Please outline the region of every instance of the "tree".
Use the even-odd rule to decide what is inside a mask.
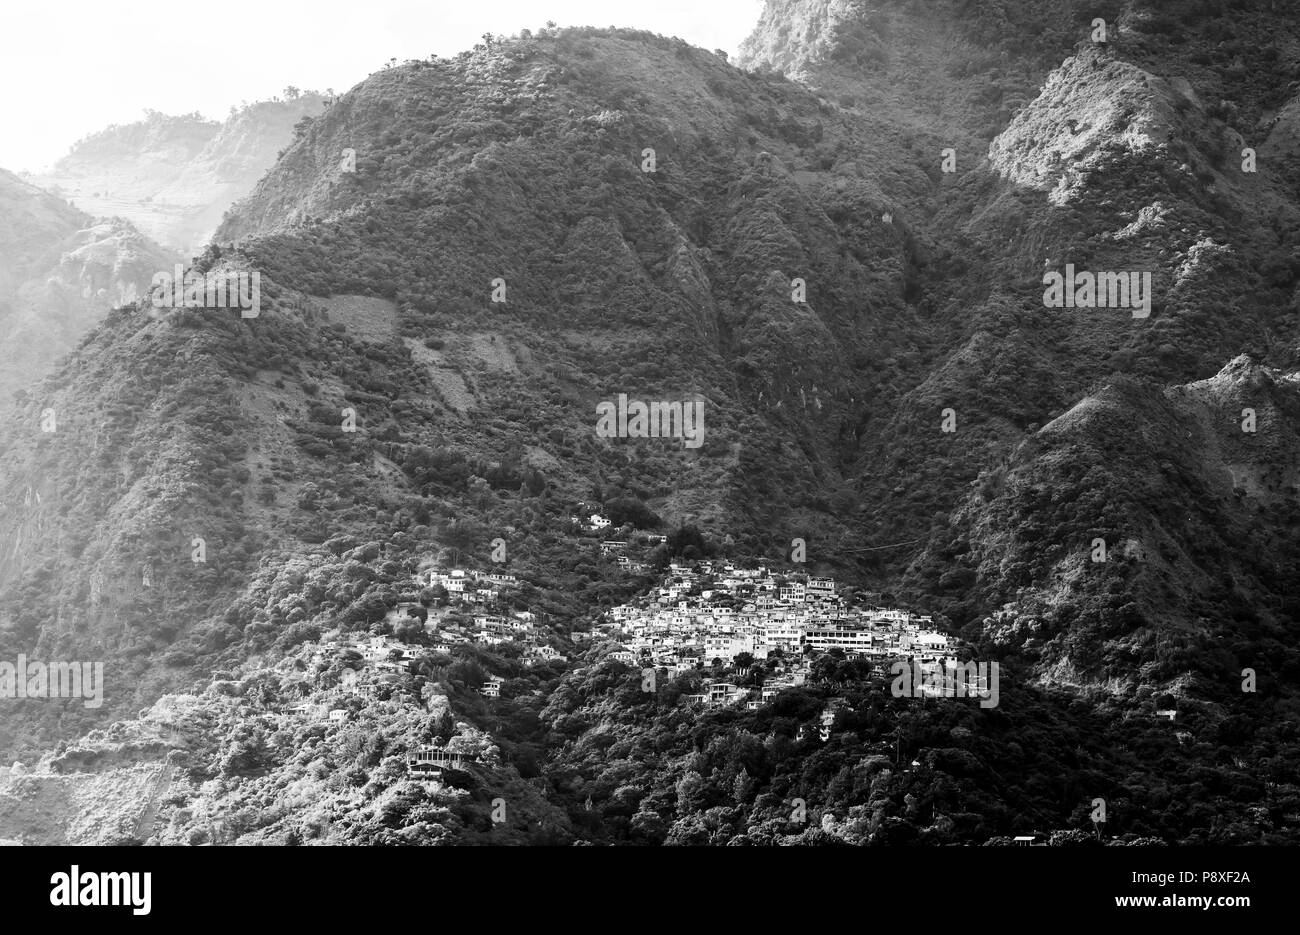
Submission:
[[[661,844],[668,831],[668,827],[658,811],[649,809],[639,811],[633,815],[629,828],[634,840],[655,845]]]
[[[746,768],[742,766],[734,781],[732,789],[733,797],[737,805],[744,805],[750,801],[758,784],[750,775]]]
[[[405,643],[412,644],[423,644],[427,638],[423,625],[418,621],[409,617],[400,619],[394,627],[394,637]]]
[[[680,526],[667,536],[667,545],[669,554],[675,556],[680,555],[689,558],[697,556],[706,556],[712,552],[700,529],[692,525]]]
[[[469,492],[479,510],[484,510],[493,501],[493,492],[489,481],[479,476],[471,476],[468,483]]]
[[[634,497],[619,497],[611,500],[604,504],[606,514],[613,526],[618,527],[629,524],[638,529],[654,528],[660,526],[661,519],[640,500]]]
[[[479,527],[472,519],[453,520],[444,527],[443,536],[447,546],[455,552],[457,556],[453,561],[459,561],[459,553],[470,550],[479,538]]]
[[[1087,846],[1097,844],[1096,838],[1078,829],[1065,829],[1053,831],[1050,836],[1048,842],[1050,846]]]
[[[355,624],[359,623],[383,626],[383,621],[388,609],[386,602],[377,594],[371,593],[353,602],[344,614],[344,621],[348,624]]]
[[[694,812],[701,811],[707,804],[709,788],[700,773],[692,770],[685,773],[676,785],[678,814],[682,816],[686,816]]]
[[[299,492],[297,499],[297,506],[301,509],[311,512],[313,512],[319,509],[321,494],[319,487],[314,483],[309,481],[303,485]]]
[[[650,566],[660,571],[667,569],[671,561],[671,557],[668,547],[663,544],[659,544],[651,551],[647,557],[647,561]]]

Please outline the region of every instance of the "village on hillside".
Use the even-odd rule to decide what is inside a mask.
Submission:
[[[744,703],[751,709],[760,707],[785,689],[804,684],[815,656],[834,650],[872,658],[908,658],[943,671],[957,666],[949,637],[933,628],[932,619],[895,608],[851,606],[832,578],[801,574],[776,574],[764,567],[742,568],[729,561],[703,560],[670,565],[663,583],[641,599],[611,609],[596,626],[596,631],[617,643],[607,656],[632,666],[652,667],[672,677],[696,669],[736,668],[743,676],[755,661],[776,661],[763,685],[746,689],[731,681],[706,679],[703,692],[686,696],[687,700],[711,706]]]
[[[348,651],[360,656],[346,687],[351,692],[373,696],[384,681],[397,681],[422,654],[451,652],[457,644],[475,644],[488,648],[517,643],[525,666],[541,662],[564,663],[585,644],[598,648],[597,660],[610,659],[631,666],[651,667],[671,677],[693,670],[718,668],[776,659],[778,676],[764,684],[759,703],[785,689],[802,683],[815,656],[833,650],[879,659],[906,658],[942,668],[956,666],[955,649],[948,636],[934,629],[931,617],[883,606],[852,606],[832,578],[797,573],[781,575],[764,567],[742,568],[726,560],[671,563],[659,586],[637,600],[612,608],[596,618],[590,630],[575,629],[566,636],[575,648],[561,652],[563,636],[540,626],[535,612],[506,609],[501,601],[502,589],[518,586],[516,575],[462,568],[429,569],[414,583],[445,593],[445,606],[428,606],[415,601],[399,603],[389,611],[380,634],[330,632],[317,647],[318,662]],[[711,704],[736,702],[743,693],[738,687],[714,683],[706,695],[688,697]],[[624,542],[604,542],[601,549],[622,562]],[[484,696],[497,697],[500,679],[482,686]],[[404,627],[418,627],[421,638],[415,641]]]
[[[509,645],[522,665],[617,662],[667,680],[698,670],[704,675],[697,690],[681,696],[683,703],[705,709],[734,704],[757,710],[784,690],[805,684],[817,657],[832,651],[879,660],[903,659],[944,672],[957,667],[956,648],[928,617],[885,605],[858,606],[853,590],[828,577],[739,565],[727,559],[696,559],[670,562],[656,585],[632,601],[607,610],[566,632],[552,627],[531,610],[520,609],[518,576],[500,569],[428,566],[412,576],[405,597],[367,630],[335,629],[322,634],[286,677],[303,682],[303,696],[292,712],[339,725],[349,720],[349,708],[392,697],[422,659],[470,644],[496,652]],[[650,566],[629,556],[663,544],[665,536],[639,536],[636,541],[601,540],[599,556],[628,573],[642,573]],[[409,765],[412,775],[428,776],[453,763],[446,751],[414,750]],[[490,673],[476,691],[486,699],[500,698],[505,677]],[[600,516],[584,524],[589,535],[607,533]],[[943,695],[942,687],[917,685],[916,696]],[[431,711],[446,702],[443,696],[431,693],[425,700]]]

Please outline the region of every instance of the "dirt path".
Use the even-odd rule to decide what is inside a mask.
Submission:
[[[157,816],[159,805],[175,784],[177,771],[175,767],[169,766],[163,766],[149,788],[147,805],[135,824],[134,837],[142,841],[147,840]]]

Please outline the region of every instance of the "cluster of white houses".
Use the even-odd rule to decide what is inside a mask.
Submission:
[[[518,581],[516,575],[494,572],[484,572],[455,568],[444,572],[434,568],[426,573],[429,587],[441,586],[447,593],[448,600],[453,603],[481,604],[496,601],[500,596],[502,588],[518,586]]]
[[[758,661],[777,657],[762,688],[749,688],[721,679],[708,679],[700,692],[686,698],[710,706],[745,703],[752,708],[766,704],[782,690],[804,683],[814,656],[835,649],[861,656],[906,658],[947,668],[956,664],[947,636],[933,629],[931,618],[892,608],[850,606],[832,578],[797,574],[775,574],[764,567],[743,568],[726,561],[673,564],[659,586],[634,602],[615,607],[599,618],[592,633],[573,633],[574,640],[602,635],[615,643],[605,657],[675,676],[693,669],[729,666],[743,653]],[[375,698],[385,684],[400,683],[413,660],[428,652],[449,652],[457,643],[522,644],[524,663],[566,662],[532,612],[503,610],[501,590],[518,584],[514,575],[453,568],[422,573],[418,582],[446,589],[448,607],[427,607],[415,602],[401,603],[388,612],[387,623],[396,630],[418,622],[425,634],[424,646],[415,646],[395,636],[334,631],[315,647],[313,662],[322,666],[345,651],[360,655],[360,664],[342,671],[341,683],[294,710],[338,723],[347,719],[347,712],[334,701],[348,695]],[[499,697],[503,679],[493,675],[479,688],[484,697]],[[622,555],[621,543],[606,542],[601,551]],[[411,763],[413,773],[446,764]]]
[[[636,574],[646,572],[649,567],[644,563],[635,561],[626,554],[630,543],[620,540],[605,540],[600,543],[600,552],[603,557],[610,558],[624,571],[631,574]]]
[[[870,657],[910,657],[926,663],[953,664],[948,636],[933,629],[930,617],[884,607],[849,607],[831,578],[802,575],[777,575],[764,568],[739,568],[728,562],[703,562],[671,565],[663,584],[643,599],[613,608],[597,626],[619,645],[608,655],[626,664],[668,669],[669,676],[718,663],[729,666],[742,652],[762,661],[775,654],[781,657],[777,678],[765,685],[759,698],[749,698],[750,707],[765,702],[782,689],[802,682],[811,656],[834,649]],[[698,699],[710,704],[732,704],[752,694],[729,682],[712,682]]]
[[[315,646],[310,662],[320,670],[342,654],[353,653],[361,657],[354,667],[343,669],[338,685],[317,692],[317,701],[299,703],[292,709],[299,714],[340,723],[347,720],[347,711],[331,704],[348,695],[374,699],[385,685],[395,685],[408,673],[410,663],[429,653],[449,653],[456,644],[475,643],[488,647],[510,642],[521,645],[524,665],[567,661],[567,657],[551,645],[545,632],[537,626],[537,616],[532,611],[504,611],[498,602],[502,588],[517,585],[516,575],[451,568],[446,572],[435,570],[421,574],[418,584],[441,585],[447,592],[448,607],[426,607],[416,602],[401,602],[389,611],[384,621],[394,628],[403,623],[419,623],[427,639],[418,646],[393,635],[376,635],[359,632],[331,631]],[[479,691],[486,697],[499,698],[502,678],[490,675]],[[299,673],[284,673],[291,681],[306,678]]]
[[[429,587],[442,586],[447,594],[447,601],[458,610],[472,615],[472,625],[461,625],[447,621],[448,613],[430,609],[424,628],[435,639],[430,648],[436,651],[449,651],[452,645],[459,642],[474,642],[487,646],[511,642],[523,643],[525,663],[540,661],[564,662],[566,657],[547,643],[538,628],[536,615],[532,611],[496,612],[502,589],[518,586],[516,575],[500,572],[485,572],[456,568],[444,571],[435,568],[424,574]],[[415,610],[418,604],[399,604],[390,615],[390,623]]]

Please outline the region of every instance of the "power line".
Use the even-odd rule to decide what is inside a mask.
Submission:
[[[876,547],[872,547],[852,549],[841,549],[840,552],[850,553],[869,552],[887,549],[903,545],[912,544],[923,541],[925,537],[919,537],[913,539]]]

